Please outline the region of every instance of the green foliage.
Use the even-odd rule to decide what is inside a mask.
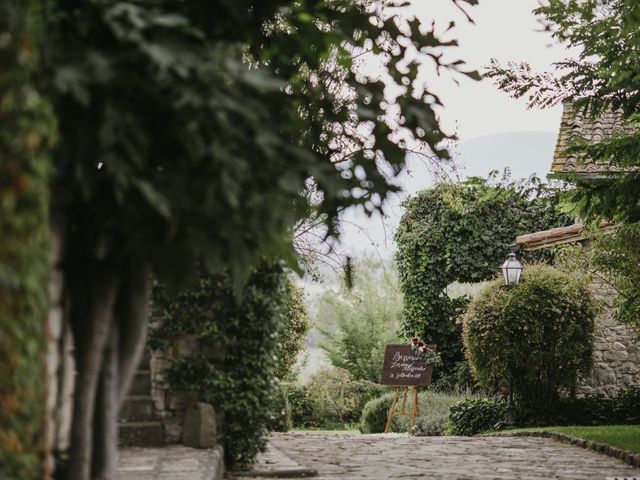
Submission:
[[[279,363],[276,374],[279,379],[284,380],[294,375],[293,369],[297,359],[298,355],[303,348],[310,325],[309,315],[304,301],[302,289],[295,284],[292,279],[288,279],[285,298],[286,320],[284,324],[278,351]]]
[[[293,387],[289,397],[293,412],[294,426],[331,429],[345,428],[358,422],[365,404],[389,389],[387,387],[363,380],[355,380],[348,371],[336,368],[327,368],[316,373],[304,387]]]
[[[318,328],[328,339],[320,345],[326,351],[331,362],[335,367],[342,368],[350,372],[354,378],[374,382],[380,382],[385,345],[398,342],[397,332],[401,309],[401,296],[398,290],[396,273],[391,266],[369,260],[364,260],[355,265],[355,271],[353,285],[350,289],[345,285],[339,292],[327,291],[320,300],[317,317]]]
[[[510,384],[514,393],[522,404],[532,408],[548,409],[552,407],[562,392],[573,392],[578,380],[589,373],[593,362],[593,332],[596,307],[583,280],[548,266],[537,265],[527,267],[519,284],[512,287],[505,287],[500,279],[493,281],[472,301],[464,318],[463,332],[467,358],[478,380],[488,389],[494,389],[502,383]]]
[[[354,204],[369,212],[377,210],[388,193],[397,190],[387,172],[398,173],[404,165],[405,146],[429,148],[443,157],[448,154],[437,146],[446,136],[439,127],[435,111],[441,102],[417,78],[419,65],[427,57],[439,70],[478,78],[476,72],[463,72],[462,61],[445,62],[440,49],[457,45],[454,41],[441,41],[438,31],[418,28],[417,18],[398,15],[405,7],[388,4],[384,11],[367,2],[308,0],[268,0],[239,2],[194,0],[187,2],[152,0],[112,2],[55,0],[43,13],[47,22],[46,42],[42,43],[50,79],[50,92],[60,124],[61,139],[56,158],[57,181],[76,256],[98,251],[113,257],[155,259],[159,278],[169,286],[195,276],[194,259],[204,257],[212,272],[230,268],[236,286],[266,254],[270,260],[285,258],[294,264],[290,227],[308,214],[309,204],[304,193],[312,182],[319,215],[334,235],[338,212]],[[356,64],[369,56],[380,63],[384,73],[366,74]],[[389,87],[400,94],[394,101],[383,94]]]
[[[564,245],[557,247],[554,254],[562,270],[589,277],[592,282],[613,290],[612,294],[607,296],[607,306],[614,309],[614,315],[617,321],[627,324],[634,328],[638,339],[640,339],[640,272],[637,267],[640,263],[640,222],[631,224],[617,224],[614,230],[596,231],[589,232],[590,242],[586,245]]]
[[[556,426],[545,428],[543,430],[551,430],[599,443],[608,445],[640,454],[640,425],[617,425],[615,426]]]
[[[359,427],[361,433],[366,434],[383,432],[387,421],[388,412],[392,404],[394,393],[388,393],[380,397],[372,400],[365,405],[363,409]],[[392,422],[391,431],[396,431],[400,428],[396,417]]]
[[[610,138],[605,138],[593,143],[577,137],[569,149],[579,158],[584,156],[598,163],[605,163],[625,168],[638,166],[640,161],[640,142],[639,117],[640,97],[636,93],[640,85],[640,64],[638,56],[640,38],[637,33],[640,26],[640,4],[635,0],[586,1],[572,0],[551,0],[536,10],[554,37],[577,55],[558,63],[556,72],[535,73],[527,63],[509,64],[505,68],[494,62],[489,72],[497,81],[498,86],[516,97],[527,97],[531,106],[547,107],[562,101],[572,101],[574,108],[594,117],[610,109],[619,111],[627,128]],[[577,188],[569,192],[568,199],[579,211],[581,217],[598,220],[602,218],[632,223],[640,221],[640,206],[637,201],[640,174],[636,172],[627,174],[614,174],[583,183],[576,177]]]
[[[42,28],[36,15],[39,2],[0,2],[0,333],[0,477],[8,479],[33,480],[41,478],[44,430],[45,386],[45,320],[47,316],[50,250],[48,225],[49,219],[49,180],[51,172],[50,152],[55,138],[55,122],[50,105],[41,92],[42,73],[39,68],[39,55],[34,45],[40,40]]]
[[[520,184],[508,181],[507,176],[495,183],[495,175],[487,180],[475,178],[456,184],[442,183],[407,200],[404,205],[405,209],[396,237],[398,248],[396,256],[404,304],[402,329],[407,337],[417,331],[426,342],[436,344],[444,363],[442,370],[436,370],[436,374],[449,373],[462,359],[459,319],[469,301],[467,297],[450,298],[447,291],[448,286],[454,282],[479,282],[493,277],[506,256],[509,246],[519,234],[560,226],[567,223],[569,219],[556,212],[557,197],[535,180]]]
[[[287,399],[291,409],[291,419],[293,427],[302,428],[318,428],[321,422],[316,416],[314,399],[304,385],[294,383],[286,384]]]
[[[640,386],[628,386],[619,391],[614,401],[613,411],[615,416],[615,423],[636,424],[640,424]]]
[[[419,415],[416,421],[416,425],[410,432],[419,436],[430,436],[443,434],[447,424],[450,408],[464,399],[470,396],[469,392],[437,392],[430,389],[419,393]],[[379,433],[383,432],[386,424],[388,412],[392,403],[393,393],[389,393],[370,401],[365,405],[360,422],[360,432],[365,433]],[[392,432],[407,432],[409,428],[409,418],[394,417],[391,428]]]
[[[621,389],[615,397],[607,397],[597,394],[589,395],[579,398],[566,398],[561,400],[557,407],[537,417],[533,416],[528,419],[528,425],[589,425],[634,424],[640,423],[640,386],[635,385]],[[527,414],[526,410],[523,415]]]
[[[282,432],[286,432],[292,428],[292,410],[288,398],[288,393],[286,385],[277,381],[275,394],[273,396],[273,403],[269,408],[271,415],[270,422],[267,428],[271,431]]]
[[[640,263],[640,223],[618,225],[613,233],[598,236],[592,246],[592,264],[598,274],[603,277],[617,291],[618,295],[615,300],[617,309],[615,315],[617,320],[635,328],[637,339],[640,339],[640,268],[637,267]]]
[[[560,399],[548,409],[533,409],[521,403],[514,404],[516,421],[520,427],[532,427],[554,425],[633,425],[640,423],[640,387],[632,386],[621,390],[616,397],[606,397],[597,394],[576,398],[566,397]],[[490,430],[498,430],[504,427],[503,421],[506,413],[507,404],[503,401],[485,400],[468,400],[452,407],[446,433],[454,435],[472,435]]]
[[[439,392],[464,391],[478,392],[482,390],[481,386],[473,377],[473,373],[469,364],[465,359],[456,363],[453,368],[449,370],[446,374],[440,375],[436,381],[432,384],[431,388]]]
[[[528,96],[530,104],[544,107],[563,101],[572,101],[572,108],[594,119],[604,112],[615,111],[620,117],[620,124],[614,136],[597,139],[574,138],[565,153],[600,164],[610,164],[613,172],[609,175],[592,176],[586,181],[578,177],[568,179],[577,184],[576,188],[568,191],[565,203],[579,214],[581,218],[599,223],[603,218],[627,224],[612,236],[597,241],[593,249],[593,261],[588,262],[587,269],[596,268],[595,275],[602,275],[618,289],[620,293],[618,319],[638,327],[639,310],[638,303],[638,227],[634,226],[640,219],[640,204],[637,199],[640,188],[640,175],[636,169],[640,164],[640,97],[637,93],[640,82],[640,39],[638,32],[640,25],[640,4],[635,0],[588,1],[566,0],[551,0],[536,10],[555,37],[578,55],[557,64],[561,67],[557,73],[534,73],[528,64],[510,65],[504,68],[494,62],[489,74],[496,78],[499,86],[516,97]]]
[[[449,421],[447,428],[447,434],[465,436],[471,436],[485,431],[499,429],[500,423],[504,420],[506,412],[506,403],[494,401],[486,399],[473,399],[460,402],[452,406],[450,410]]]
[[[243,290],[242,302],[238,304],[234,296],[230,275],[201,273],[197,287],[184,291],[175,298],[169,297],[160,285],[154,289],[154,316],[159,322],[159,327],[152,332],[151,345],[156,348],[169,346],[183,334],[196,334],[200,350],[192,356],[175,359],[167,373],[167,378],[173,390],[193,393],[200,400],[211,404],[226,416],[222,426],[226,461],[228,467],[243,467],[248,465],[265,446],[269,427],[280,422],[283,407],[275,374],[280,365],[277,356],[280,337],[286,318],[286,276],[280,267],[264,267],[253,273]]]

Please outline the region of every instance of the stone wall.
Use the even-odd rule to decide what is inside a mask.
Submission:
[[[154,350],[151,354],[151,370],[152,396],[156,413],[164,424],[165,443],[183,443],[185,439],[184,433],[185,419],[189,408],[197,404],[199,399],[183,394],[172,392],[167,381],[165,372],[173,360],[192,356],[201,351],[196,335],[186,335],[174,341],[174,345],[164,350]],[[217,442],[222,442],[220,425],[223,421],[223,414],[215,411],[215,423],[217,427]],[[225,357],[222,351],[208,352],[214,361],[220,361]],[[152,322],[151,329],[155,328]]]
[[[613,305],[616,294],[614,289],[602,281],[594,281],[591,286],[592,295],[602,303],[602,309],[595,320],[594,344],[594,367],[591,377],[579,388],[579,393],[599,393],[609,396],[615,396],[621,388],[631,385],[640,385],[640,345],[635,339],[635,333],[630,327],[617,323],[614,318],[615,312]]]
[[[182,440],[182,427],[189,399],[184,395],[172,393],[166,380],[165,371],[170,365],[172,360],[178,357],[178,349],[173,347],[166,350],[158,350],[152,351],[150,364],[152,389],[151,394],[154,404],[156,414],[163,423],[164,427],[165,443],[180,443]]]

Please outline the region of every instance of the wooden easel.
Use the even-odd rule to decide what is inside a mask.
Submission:
[[[388,432],[394,417],[399,416],[406,416],[411,417],[411,426],[413,427],[419,414],[418,396],[417,391],[417,386],[396,386],[394,390],[394,395],[391,407],[389,411],[384,433]],[[406,409],[409,390],[412,390],[412,408],[410,411]],[[402,404],[400,410],[396,410],[401,393],[402,395]]]

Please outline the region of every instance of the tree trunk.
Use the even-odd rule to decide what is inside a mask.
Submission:
[[[116,311],[116,316],[115,320],[118,326],[119,334],[118,368],[119,372],[118,381],[118,404],[122,402],[128,391],[143,353],[146,342],[150,302],[151,286],[150,267],[146,264],[138,264],[131,267],[128,275],[121,284]]]
[[[71,432],[70,453],[69,480],[90,480],[93,438],[93,424],[98,384],[103,367],[104,355],[110,333],[113,316],[113,309],[117,291],[118,282],[115,268],[105,262],[95,261],[71,272],[70,283],[71,306],[70,317],[74,338],[77,372],[74,396],[74,406]]]
[[[119,333],[117,325],[114,321],[111,326],[108,343],[105,352],[96,401],[96,408],[94,414],[94,423],[92,469],[92,480],[110,480],[115,478],[117,454],[118,431],[117,427],[118,415],[120,403],[118,393],[118,345]]]
[[[69,317],[74,336],[77,368],[70,450],[69,480],[114,480],[116,473],[118,432],[117,427],[119,408],[130,386],[143,352],[146,339],[151,285],[149,264],[135,261],[123,268],[114,261],[84,261],[80,267],[72,268],[67,272],[71,307]]]

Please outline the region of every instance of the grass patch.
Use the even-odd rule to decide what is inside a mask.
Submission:
[[[607,426],[555,426],[536,428],[510,430],[507,432],[549,430],[605,444],[640,454],[640,425],[609,425]]]

